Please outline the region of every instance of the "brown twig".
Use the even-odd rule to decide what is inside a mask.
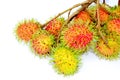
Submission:
[[[71,9],[68,14],[68,19],[70,17]]]
[[[61,32],[65,26],[68,26],[66,24],[68,23],[65,22],[62,27],[61,26],[59,33],[58,31],[58,35],[56,41],[56,46],[58,46],[60,40],[59,39],[61,35]]]
[[[100,22],[101,24],[100,19],[99,9],[100,3],[99,5],[99,0],[97,0],[97,18],[98,22],[97,26],[96,26],[99,31],[100,29]]]
[[[43,27],[47,24],[54,19],[55,19],[60,16],[69,11],[70,11],[75,8],[88,3],[88,1],[86,1],[82,3],[79,3],[73,6],[62,12],[57,15],[49,21],[42,25]]]
[[[118,0],[118,6],[120,6],[120,0]]]
[[[106,4],[106,2],[107,1],[103,0],[103,4]]]
[[[99,5],[99,0],[97,0],[97,17],[98,23],[96,27],[98,29],[98,33],[101,37],[104,42],[107,46],[108,48],[109,46],[107,45],[107,41],[104,36],[100,30],[101,26],[100,15],[99,9],[100,3]]]
[[[81,6],[83,7],[81,8],[80,8],[76,11],[67,19],[67,23],[69,23],[78,13],[86,8],[92,3],[96,1],[97,0],[87,0],[87,2]]]

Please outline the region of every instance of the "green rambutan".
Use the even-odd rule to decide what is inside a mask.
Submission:
[[[33,35],[31,41],[31,47],[37,54],[42,55],[46,55],[50,52],[52,47],[54,43],[54,36],[50,35],[47,31],[43,30],[39,30],[41,31],[38,31],[34,34]]]
[[[78,65],[80,60],[79,61],[78,56],[75,55],[75,52],[68,48],[64,47],[59,47],[55,48],[55,50],[53,52],[53,60],[54,64],[53,64],[55,68],[58,72],[59,73],[66,75],[71,75],[75,73],[78,69]]]
[[[52,34],[57,37],[59,32],[65,21],[64,18],[57,18],[55,19],[54,19],[51,21],[45,26],[45,30],[46,30]]]
[[[15,31],[18,39],[21,40],[25,41],[26,42],[30,41],[30,39],[31,39],[33,34],[38,30],[40,29],[41,24],[33,19],[29,20],[25,20],[21,23],[19,23]]]

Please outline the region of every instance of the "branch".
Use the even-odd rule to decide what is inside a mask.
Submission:
[[[103,0],[103,4],[106,4],[106,2],[107,1]]]
[[[86,1],[82,3],[79,3],[73,6],[62,12],[57,15],[49,21],[42,25],[43,27],[47,24],[54,19],[55,19],[65,13],[72,10],[73,9],[80,6],[88,3],[88,1]]]
[[[92,3],[96,1],[97,0],[87,0],[86,4],[83,4],[81,9],[80,7],[77,11],[76,11],[67,19],[67,23],[69,23],[78,13],[86,8]]]
[[[61,31],[63,30],[66,25],[67,27],[67,22],[65,22],[62,27],[61,26],[59,33],[58,31],[58,35],[56,39],[56,46],[58,46],[60,39],[59,39],[61,35]]]
[[[71,9],[68,14],[68,19],[70,17]]]
[[[120,6],[120,0],[118,0],[118,6]]]
[[[98,22],[97,26],[96,26],[99,31],[100,29],[100,22],[101,24],[100,20],[99,7],[99,0],[97,0],[97,16]]]
[[[104,36],[100,30],[101,26],[100,17],[99,6],[100,6],[99,1],[100,0],[97,0],[97,15],[98,23],[96,27],[98,29],[98,33],[101,37],[104,42],[109,49],[108,43],[107,45],[107,41]]]

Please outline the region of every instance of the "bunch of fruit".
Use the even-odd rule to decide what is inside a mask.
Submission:
[[[42,57],[43,56],[48,56],[52,58],[52,60],[51,61],[54,67],[57,72],[66,75],[71,75],[78,71],[78,69],[81,63],[81,55],[82,55],[86,52],[91,49],[93,52],[94,53],[101,58],[105,59],[110,60],[118,59],[120,56],[120,8],[119,6],[111,7],[101,4],[100,5],[98,10],[97,6],[90,6],[85,9],[80,11],[77,15],[72,18],[69,23],[65,22],[68,21],[62,17],[58,17],[51,20],[45,25],[44,26],[42,25],[37,21],[33,19],[29,20],[26,20],[18,24],[18,25],[15,31],[18,40],[23,41],[26,43],[30,43],[30,46],[34,53]],[[99,14],[100,25],[101,26],[97,27],[98,21],[98,15]],[[99,10],[99,13],[96,11]]]

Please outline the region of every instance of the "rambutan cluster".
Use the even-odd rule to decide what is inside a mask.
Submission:
[[[95,54],[101,58],[109,60],[112,60],[120,58],[120,7],[110,7],[104,4],[105,5],[100,4],[98,8],[97,4],[96,6],[92,5],[87,7],[88,8],[78,10],[77,12],[70,16],[70,12],[68,15],[68,19],[62,18],[64,17],[58,17],[62,14],[68,11],[70,11],[73,9],[71,8],[59,14],[52,19],[46,23],[42,25],[37,21],[33,19],[29,20],[25,20],[17,25],[15,32],[18,39],[27,43],[31,43],[29,45],[33,52],[42,57],[43,56],[48,56],[52,58],[52,63],[57,72],[62,74],[65,75],[71,75],[78,71],[78,67],[80,66],[81,61],[80,57],[86,52],[91,49]],[[88,4],[92,3],[91,0],[88,3]],[[73,6],[74,9],[77,6]],[[83,5],[87,5],[87,3],[86,4]]]

